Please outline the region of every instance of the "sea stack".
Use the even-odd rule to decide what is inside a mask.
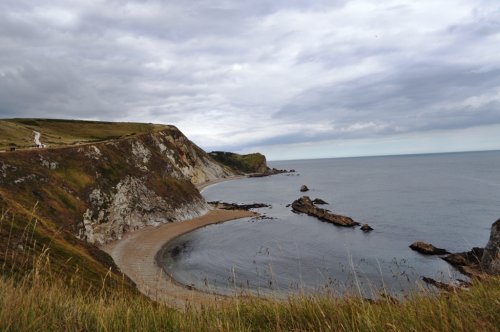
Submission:
[[[481,268],[487,273],[493,275],[500,275],[500,218],[492,225],[489,241],[485,247],[481,261]]]

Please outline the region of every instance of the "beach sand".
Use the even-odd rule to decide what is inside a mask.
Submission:
[[[149,227],[126,234],[122,239],[102,246],[101,249],[110,254],[119,268],[134,281],[141,292],[156,301],[179,308],[183,308],[187,305],[209,303],[225,300],[223,296],[197,291],[180,284],[168,275],[164,271],[156,262],[155,257],[166,243],[181,235],[207,225],[218,223],[241,218],[255,216],[254,212],[239,210],[212,210],[200,217],[185,221],[164,224],[157,227]]]

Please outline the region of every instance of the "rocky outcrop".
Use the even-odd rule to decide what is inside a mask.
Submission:
[[[457,280],[450,283],[446,283],[438,281],[432,278],[427,277],[423,277],[422,280],[426,283],[444,291],[451,292],[465,289],[470,286],[470,283],[462,280]]]
[[[413,250],[426,255],[441,255],[450,254],[447,250],[440,248],[435,247],[431,244],[419,241],[415,241],[417,242],[412,243],[409,247]]]
[[[366,224],[363,224],[360,228],[361,230],[365,232],[369,232],[373,230],[373,229],[370,225]]]
[[[476,247],[471,250],[466,252],[458,253],[453,253],[441,258],[446,261],[453,266],[462,273],[470,277],[475,277],[480,278],[483,273],[480,264],[484,253],[484,249]]]
[[[330,204],[325,201],[319,198],[315,198],[312,202],[313,204],[318,205],[327,205]]]
[[[249,211],[247,210],[254,209],[268,207],[268,208],[272,206],[271,205],[263,203],[241,204],[233,203],[229,203],[217,201],[208,202],[211,206],[217,209],[234,210],[244,210]]]
[[[489,274],[496,275],[500,275],[500,218],[492,225],[491,230],[489,241],[484,249],[480,264],[482,269]]]
[[[300,188],[300,192],[305,192],[309,191],[309,189],[306,185],[302,185]]]
[[[352,227],[360,224],[349,217],[335,214],[334,214],[329,211],[328,210],[316,207],[308,196],[303,196],[293,202],[291,206],[293,211],[303,213],[317,218],[322,221],[328,222],[334,224],[338,226],[348,227]]]
[[[492,226],[489,241],[485,248],[474,247],[471,251],[450,254],[442,258],[457,269],[462,273],[472,278],[480,279],[487,275],[500,275],[500,220],[497,220]]]
[[[295,173],[295,170],[290,170],[271,168],[267,168],[267,170],[263,172],[259,173],[252,173],[247,176],[252,177],[265,177],[274,175],[283,174]]]

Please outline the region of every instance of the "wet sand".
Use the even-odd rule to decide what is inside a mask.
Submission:
[[[246,217],[255,216],[254,212],[239,210],[213,210],[200,217],[185,221],[164,224],[157,227],[149,227],[127,234],[120,240],[105,245],[100,248],[110,254],[119,268],[134,281],[141,292],[156,301],[180,308],[195,304],[211,303],[224,300],[223,296],[201,292],[187,287],[177,282],[163,271],[156,261],[156,255],[166,243],[183,234],[208,225]]]

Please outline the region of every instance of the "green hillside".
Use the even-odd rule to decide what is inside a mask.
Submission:
[[[243,173],[265,173],[268,169],[265,156],[259,153],[255,153],[243,155],[229,152],[215,151],[209,153],[210,156],[217,161],[229,167],[238,172]]]
[[[43,119],[5,119],[0,121],[0,150],[6,150],[11,147],[24,148],[30,148],[34,146],[34,131],[41,133],[40,141],[48,146],[60,146],[87,143],[134,136],[153,132],[157,132],[167,127],[166,125],[162,125],[142,123],[127,123],[105,122],[73,120]]]

